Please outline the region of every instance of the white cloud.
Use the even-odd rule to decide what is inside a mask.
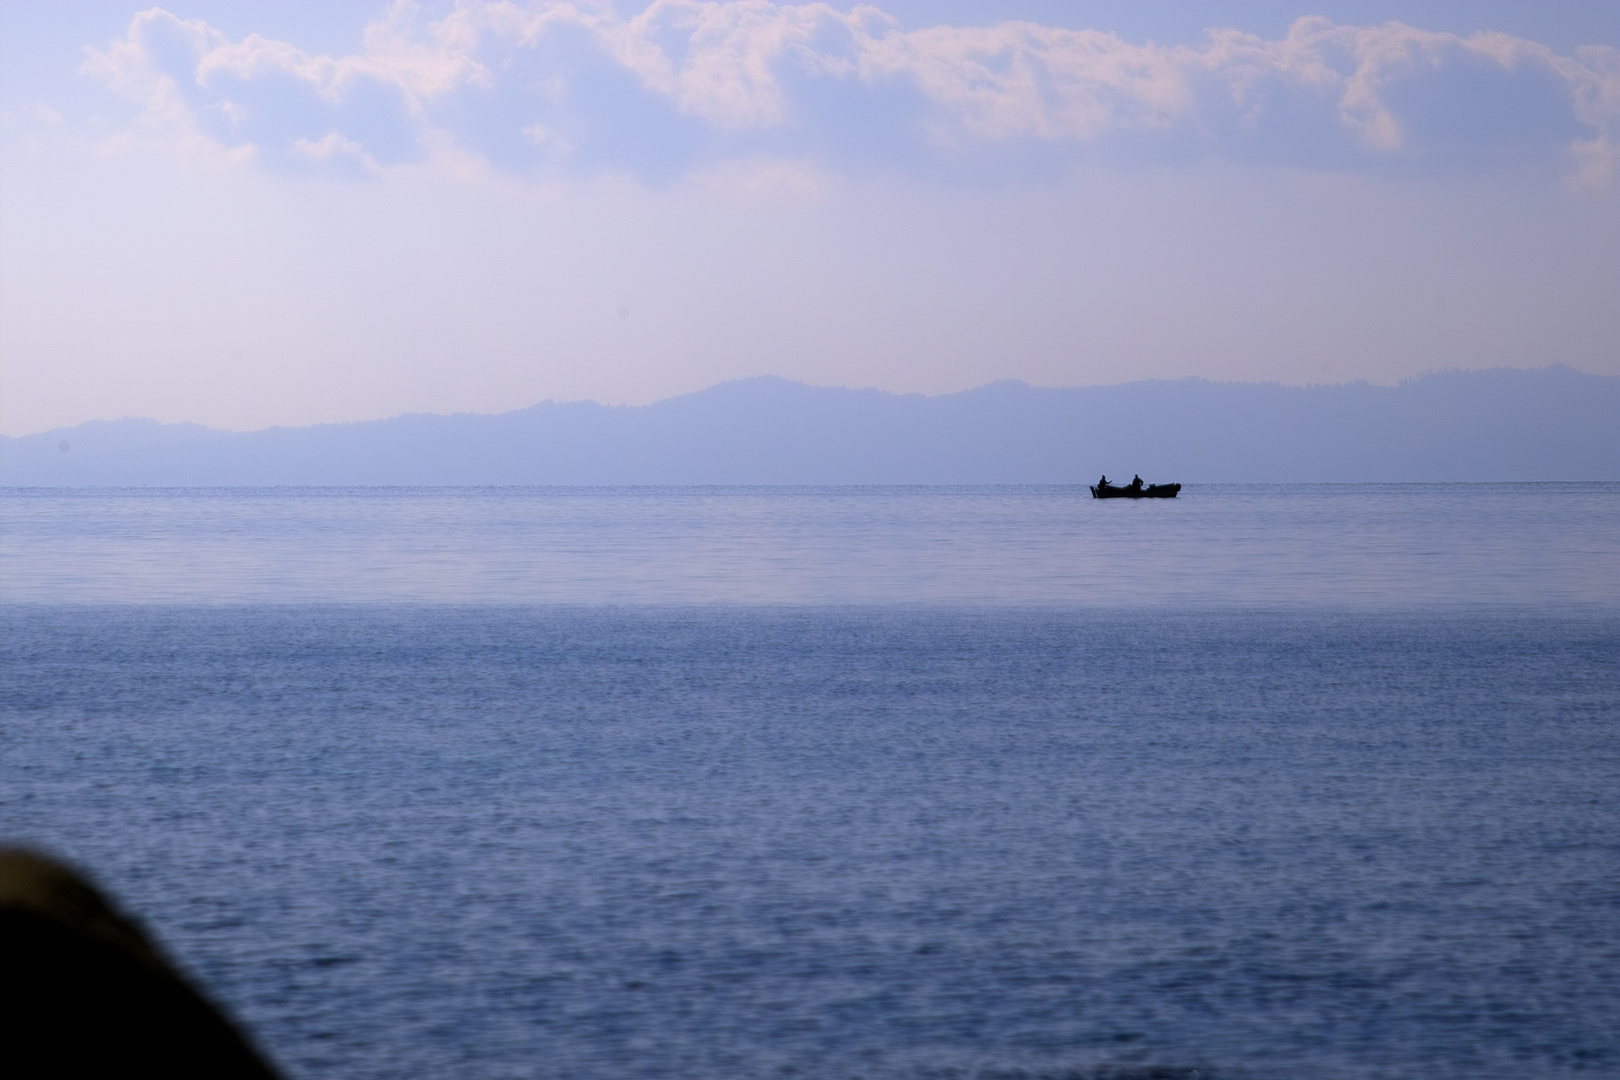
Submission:
[[[1580,186],[1605,187],[1612,184],[1620,170],[1620,49],[1606,46],[1589,46],[1576,50],[1576,59],[1553,57],[1551,61],[1570,86],[1576,116],[1598,131],[1594,139],[1577,141],[1573,148],[1581,167],[1572,179]]]
[[[380,172],[378,165],[366,152],[361,144],[333,130],[318,140],[300,138],[294,141],[292,148],[295,153],[315,162],[327,162],[335,160],[348,160],[368,172]]]
[[[223,35],[200,20],[184,21],[156,7],[133,17],[125,37],[102,50],[87,48],[82,72],[105,83],[109,88],[143,107],[142,126],[191,143],[201,138],[196,122],[196,108],[187,98],[173,74],[164,70],[157,58],[157,40],[166,37],[201,61],[213,50],[228,45]]]
[[[244,129],[249,114],[229,98],[231,87],[275,76],[306,86],[319,100],[337,108],[365,81],[394,88],[422,146],[457,144],[457,120],[439,115],[436,107],[463,91],[507,92],[542,109],[570,99],[566,71],[543,69],[542,48],[568,33],[673,110],[706,124],[719,137],[791,131],[803,87],[821,82],[869,89],[901,85],[921,99],[928,115],[917,118],[940,145],[956,147],[1018,139],[1081,143],[1124,131],[1149,131],[1202,122],[1235,102],[1251,124],[1264,123],[1269,98],[1296,93],[1335,102],[1339,122],[1369,151],[1390,152],[1408,145],[1408,135],[1387,99],[1391,85],[1466,62],[1486,62],[1505,72],[1539,68],[1564,86],[1573,118],[1592,132],[1571,147],[1584,183],[1604,183],[1614,172],[1620,133],[1620,53],[1606,45],[1585,47],[1568,56],[1524,38],[1489,31],[1465,37],[1393,23],[1369,27],[1338,25],[1322,17],[1303,18],[1275,41],[1234,29],[1213,29],[1199,47],[1132,44],[1114,34],[1017,22],[981,27],[937,27],[906,31],[875,7],[842,12],[826,5],[658,0],[634,16],[567,3],[464,2],[439,20],[427,20],[409,3],[396,3],[368,27],[361,51],[343,57],[317,55],[255,34],[234,42],[212,27],[155,9],[136,15],[124,38],[89,54],[84,70],[142,106],[144,126],[193,143],[203,138],[198,115],[212,107]],[[557,126],[530,115],[510,118],[511,133],[555,153],[578,140],[557,138]],[[325,136],[313,129],[286,139],[292,145],[316,144]],[[364,134],[345,130],[342,137],[365,143]]]
[[[1164,126],[1187,113],[1194,103],[1184,72],[1186,50],[1129,45],[1115,35],[1096,31],[1072,31],[1021,22],[985,28],[936,28],[865,40],[860,69],[865,78],[895,77],[911,79],[965,134],[992,139],[1026,136],[1050,139],[1088,139],[1122,127]]]

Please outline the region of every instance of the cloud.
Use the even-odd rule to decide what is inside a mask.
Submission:
[[[1571,85],[1575,114],[1582,122],[1596,130],[1593,138],[1575,142],[1573,149],[1580,163],[1580,169],[1573,178],[1578,185],[1595,187],[1611,185],[1620,169],[1620,97],[1620,49],[1606,46],[1588,46],[1577,50],[1575,59],[1552,57],[1565,80]]]
[[[1563,55],[1537,42],[1492,31],[1463,36],[1392,23],[1348,27],[1321,17],[1301,18],[1278,40],[1230,28],[1211,29],[1197,46],[1129,43],[1115,34],[1022,22],[909,30],[874,6],[841,11],[824,4],[658,0],[632,15],[574,3],[464,2],[433,20],[408,3],[395,3],[369,25],[358,53],[323,56],[255,34],[234,42],[209,25],[155,9],[135,15],[124,38],[88,52],[83,71],[140,106],[142,131],[193,147],[250,148],[267,162],[305,157],[329,138],[382,165],[423,158],[450,146],[513,169],[562,164],[630,171],[702,169],[727,158],[848,156],[839,132],[881,117],[883,139],[929,161],[1020,142],[1080,150],[1124,137],[1242,148],[1247,133],[1314,123],[1313,137],[1347,137],[1348,151],[1371,160],[1427,151],[1392,102],[1392,92],[1485,69],[1527,95],[1531,80],[1556,86],[1577,136],[1564,144],[1580,184],[1612,184],[1620,141],[1620,51],[1601,44]]]

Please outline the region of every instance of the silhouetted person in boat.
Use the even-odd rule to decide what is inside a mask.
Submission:
[[[1100,479],[1099,484],[1099,488],[1105,488],[1109,485],[1105,474],[1103,474]]]
[[[1139,475],[1135,475],[1133,480],[1130,486],[1133,490],[1138,491],[1142,490],[1143,482]]]
[[[0,849],[0,1072],[9,1077],[160,1077],[169,1080],[276,1080],[276,1074],[232,1025],[175,971],[137,925],[117,912],[93,887],[71,869],[29,850]]]

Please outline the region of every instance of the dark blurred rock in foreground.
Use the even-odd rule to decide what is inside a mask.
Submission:
[[[0,849],[0,1010],[1,1070],[8,1077],[148,1076],[270,1080],[277,1074],[228,1020],[183,979],[132,921],[121,915],[80,874],[44,856],[23,850]]]

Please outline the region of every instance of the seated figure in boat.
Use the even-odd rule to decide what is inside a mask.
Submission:
[[[1102,499],[1121,498],[1129,499],[1150,498],[1175,498],[1182,486],[1177,483],[1146,485],[1139,475],[1135,476],[1131,482],[1121,486],[1110,485],[1105,473],[1091,490],[1093,497]]]

